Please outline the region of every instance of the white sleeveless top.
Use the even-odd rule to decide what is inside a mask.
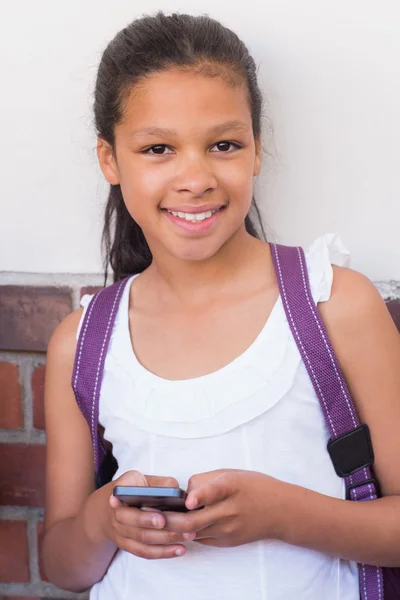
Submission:
[[[247,350],[229,364],[215,372],[189,380],[173,381],[161,378],[145,369],[136,358],[131,344],[128,325],[128,311],[130,282],[127,283],[121,301],[106,360],[100,398],[99,417],[119,465],[115,478],[134,468],[145,474],[173,476],[185,490],[190,475],[223,468],[254,470],[338,498],[345,498],[344,481],[336,475],[326,448],[329,436],[319,403],[291,334],[280,298],[276,303],[260,334]],[[174,600],[185,597],[191,600],[317,600],[359,600],[358,565],[316,551],[300,548],[281,542],[266,540],[231,548],[219,548],[188,542],[185,556],[167,560],[146,560],[119,550],[103,579],[91,589],[90,600]],[[315,240],[306,254],[312,293],[316,303],[329,299],[332,281],[331,263],[343,266],[347,263],[348,254],[337,235],[329,234]],[[84,296],[81,303],[86,308],[92,296]]]

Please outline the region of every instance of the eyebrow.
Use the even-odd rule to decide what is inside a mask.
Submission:
[[[207,130],[207,134],[214,135],[218,135],[223,133],[226,131],[247,132],[249,128],[247,124],[238,120],[231,120],[211,127]],[[147,127],[132,132],[131,135],[135,137],[150,136],[160,137],[165,136],[175,137],[179,134],[173,130],[167,128],[151,127]]]

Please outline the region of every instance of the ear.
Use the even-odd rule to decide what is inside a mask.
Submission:
[[[104,176],[108,182],[113,185],[117,185],[120,183],[119,178],[119,172],[117,163],[111,145],[102,138],[98,136],[97,147],[97,154],[100,166]]]
[[[260,136],[259,138],[255,139],[255,160],[254,165],[253,176],[257,176],[259,174],[261,167],[262,145],[262,141]]]

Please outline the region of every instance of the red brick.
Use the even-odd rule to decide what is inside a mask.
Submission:
[[[0,362],[0,388],[1,392],[0,413],[0,429],[17,429],[23,427],[23,419],[21,399],[21,385],[19,379],[19,373],[18,366],[12,363],[6,362]]]
[[[40,444],[0,444],[0,505],[29,506],[42,507],[44,503],[45,473],[45,446]]]
[[[0,521],[0,582],[7,582],[26,583],[30,581],[29,560],[29,556],[27,536],[27,525],[26,521],[5,521]]]
[[[101,289],[103,289],[102,286],[87,286],[80,289],[80,298],[81,298],[86,294],[90,294],[90,295],[94,294]]]
[[[43,526],[43,522],[41,521],[37,523],[37,530],[38,552],[38,556],[39,568],[40,576],[42,581],[48,582],[44,569],[44,566],[42,552],[42,544]]]
[[[39,597],[25,596],[24,597],[18,596],[0,596],[0,600],[41,600]],[[52,600],[50,599],[45,599],[48,600]]]
[[[65,287],[51,287],[17,286],[7,285],[0,287],[0,313],[2,317],[2,326],[0,330],[0,349],[6,350],[39,351],[46,351],[49,338],[60,321],[72,311],[72,301],[70,289]]]
[[[35,428],[40,429],[45,429],[44,406],[44,389],[45,369],[45,365],[40,365],[33,371],[31,383],[32,387],[33,409],[33,423]]]
[[[387,306],[390,312],[399,332],[400,332],[400,301],[399,299],[395,299],[387,302]]]

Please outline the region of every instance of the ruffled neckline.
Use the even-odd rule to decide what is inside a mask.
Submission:
[[[244,352],[225,366],[211,373],[191,379],[179,380],[164,379],[149,371],[139,362],[134,352],[130,338],[128,317],[129,293],[135,275],[128,281],[121,300],[106,361],[107,376],[103,381],[100,403],[100,421],[110,411],[117,417],[130,421],[147,432],[172,437],[188,438],[214,436],[226,432],[272,408],[291,389],[301,359],[288,326],[280,296],[258,336]],[[315,240],[306,253],[312,295],[316,303],[329,299],[333,277],[331,263],[345,265],[349,254],[336,234],[327,234]],[[117,392],[118,400],[106,400],[115,397]],[[118,388],[125,392],[118,392]]]

